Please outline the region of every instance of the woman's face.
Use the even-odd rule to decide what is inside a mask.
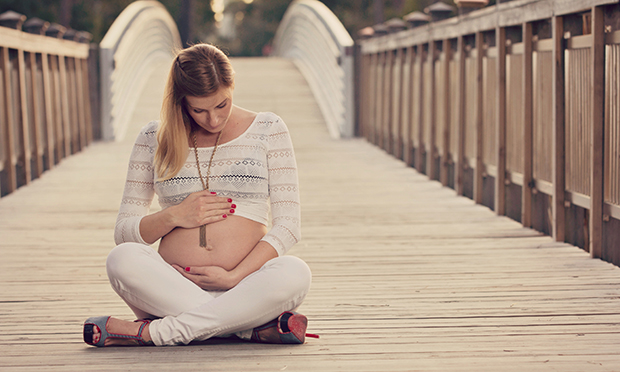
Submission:
[[[204,97],[186,96],[186,110],[196,123],[201,128],[211,133],[218,133],[223,129],[231,114],[232,110],[232,97],[233,89],[221,87],[215,94]]]

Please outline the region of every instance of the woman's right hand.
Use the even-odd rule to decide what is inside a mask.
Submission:
[[[202,225],[209,224],[223,220],[230,214],[235,212],[236,205],[232,203],[232,199],[225,197],[218,197],[215,192],[205,190],[190,194],[180,204],[168,208],[173,220],[173,224],[178,227],[187,228],[194,228]]]

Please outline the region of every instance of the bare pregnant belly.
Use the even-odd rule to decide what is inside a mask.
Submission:
[[[176,228],[162,238],[159,247],[159,253],[168,264],[176,264],[182,267],[193,266],[218,266],[228,270],[235,268],[247,255],[267,232],[267,228],[259,223],[239,216],[230,216],[225,220],[206,226],[207,248],[199,246],[199,228],[186,229],[182,228]]]

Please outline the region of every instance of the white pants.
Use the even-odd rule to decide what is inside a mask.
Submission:
[[[273,259],[264,264],[262,268],[246,277],[235,287],[227,291],[205,291],[179,273],[171,266],[151,247],[137,243],[124,243],[113,249],[108,256],[106,266],[109,279],[113,288],[135,313],[138,318],[161,318],[153,321],[150,325],[149,332],[156,346],[186,344],[194,340],[205,340],[211,337],[235,334],[245,339],[249,339],[252,329],[272,320],[285,311],[293,310],[300,305],[308,292],[311,280],[310,268],[300,259],[293,256],[282,256]]]

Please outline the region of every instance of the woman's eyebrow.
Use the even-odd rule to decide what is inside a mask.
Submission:
[[[200,110],[205,110],[204,108],[196,107],[188,103],[187,104],[188,106],[193,109]],[[225,98],[224,100],[219,103],[216,107],[220,106],[228,100],[228,98]]]

